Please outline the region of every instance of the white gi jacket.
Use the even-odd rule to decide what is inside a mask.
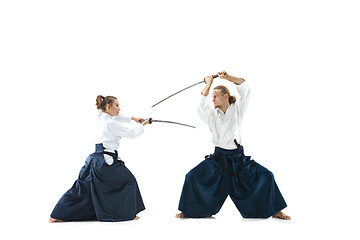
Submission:
[[[133,128],[130,128],[126,125],[131,122],[131,117],[127,116],[123,114],[119,114],[118,116],[111,116],[106,113],[101,111],[98,116],[97,130],[96,139],[95,143],[102,143],[105,148],[106,148],[105,152],[114,152],[118,149],[120,141],[122,137],[127,138],[134,138],[138,136],[144,132],[144,128],[142,124],[137,124],[137,126]],[[104,155],[105,161],[108,165],[113,165],[113,158],[108,155]]]
[[[236,149],[237,147],[233,140],[236,139],[239,144],[241,144],[242,134],[241,129],[241,125],[244,114],[249,100],[250,94],[250,89],[246,81],[241,84],[236,86],[238,92],[240,96],[236,101],[236,102],[230,105],[225,113],[218,108],[215,109],[214,105],[208,101],[206,96],[202,96],[198,110],[200,117],[208,126],[212,134],[212,141],[215,146],[226,149]]]

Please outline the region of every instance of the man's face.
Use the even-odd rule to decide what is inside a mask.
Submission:
[[[228,100],[227,94],[223,95],[222,94],[220,90],[217,89],[213,91],[213,97],[214,107],[217,108],[223,106]]]

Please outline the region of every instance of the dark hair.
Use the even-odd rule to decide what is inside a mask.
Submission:
[[[113,105],[114,101],[114,100],[118,99],[116,97],[110,96],[103,97],[102,95],[98,95],[96,99],[96,105],[98,110],[101,109],[102,111],[106,111],[106,107],[108,103],[111,107]]]
[[[218,86],[217,86],[213,89],[216,90],[220,90],[221,94],[223,95],[228,94],[229,98],[229,103],[231,104],[236,102],[236,98],[235,96],[231,96],[229,91],[227,87],[222,85]]]

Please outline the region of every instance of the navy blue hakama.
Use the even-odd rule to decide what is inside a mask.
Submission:
[[[96,144],[96,151],[87,158],[84,165],[80,171],[78,178],[73,185],[60,199],[51,214],[52,218],[64,221],[80,221],[89,220],[112,221],[124,221],[134,219],[139,212],[145,209],[139,189],[135,178],[131,172],[126,168],[123,162],[117,160],[117,154],[106,153],[102,144]],[[114,164],[108,165],[104,159],[104,154],[108,154],[114,157]]]
[[[183,212],[185,216],[197,218],[200,217],[209,217],[218,213],[223,204],[229,195],[243,217],[246,218],[267,218],[282,210],[287,206],[274,179],[273,173],[253,160],[252,161],[250,156],[245,156],[242,145],[239,149],[228,150],[216,147],[214,154],[205,157],[207,158],[190,171],[186,176],[182,191],[178,209]]]

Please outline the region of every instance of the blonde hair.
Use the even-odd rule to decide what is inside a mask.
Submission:
[[[213,89],[216,90],[220,90],[221,94],[223,95],[228,94],[229,98],[229,103],[231,104],[236,102],[236,98],[235,96],[231,96],[230,93],[229,89],[225,86],[224,85],[220,85],[218,86],[217,86]]]

